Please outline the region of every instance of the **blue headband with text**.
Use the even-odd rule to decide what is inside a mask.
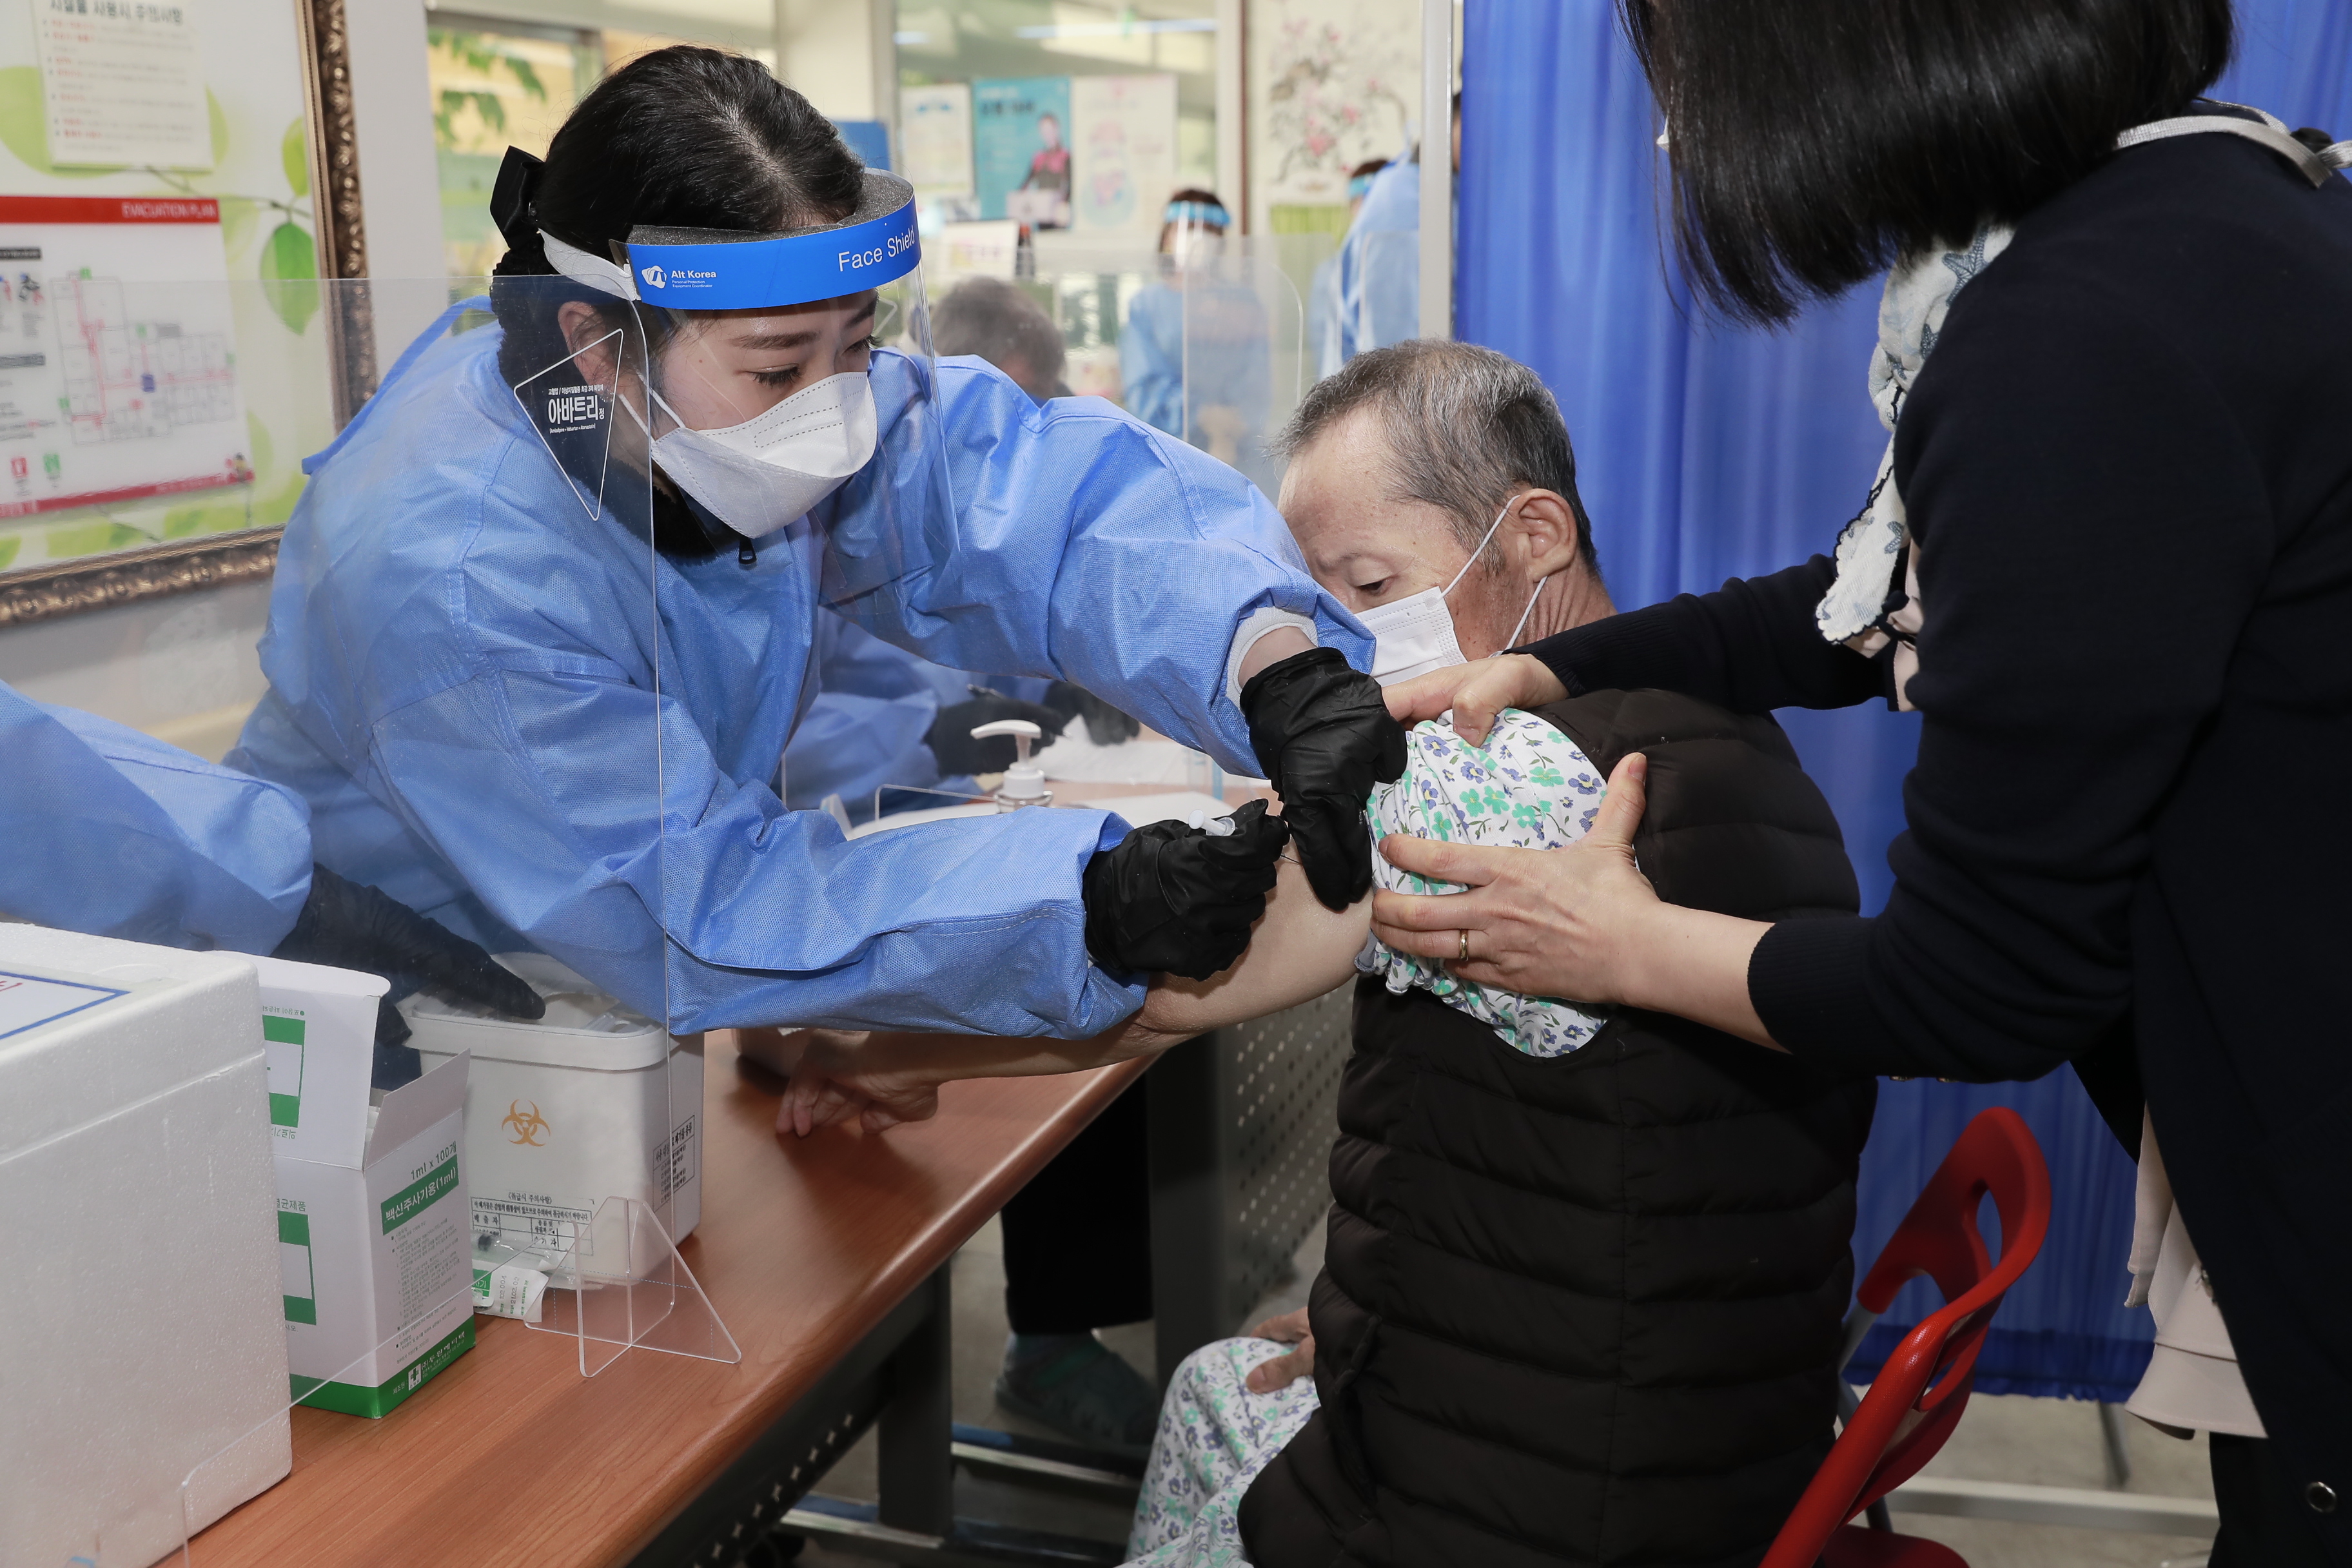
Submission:
[[[916,205],[911,200],[891,212],[865,223],[813,233],[715,243],[628,243],[635,296],[645,303],[679,310],[723,310],[785,306],[842,297],[891,282],[911,271],[920,262]]]
[[[1171,224],[1221,227],[1229,226],[1229,215],[1221,205],[1185,201],[1171,202],[1165,209],[1163,221]]]

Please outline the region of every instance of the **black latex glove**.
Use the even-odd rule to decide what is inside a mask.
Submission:
[[[379,1006],[373,1088],[395,1088],[418,1075],[416,1052],[404,1045],[410,1032],[394,1004],[420,989],[509,1016],[535,1021],[544,1016],[544,1001],[522,979],[496,963],[483,949],[369,886],[353,884],[321,866],[314,866],[310,891],[293,928],[272,956],[378,974],[391,981],[392,989]]]
[[[992,694],[940,709],[925,738],[944,776],[1000,773],[1010,767],[1018,756],[1014,738],[1006,735],[974,741],[970,731],[976,727],[1004,720],[1025,720],[1040,725],[1040,745],[1058,737],[1068,718],[1049,707]]]
[[[1371,841],[1362,812],[1373,785],[1400,778],[1405,764],[1405,731],[1389,713],[1376,680],[1351,668],[1336,648],[1315,648],[1282,660],[1257,673],[1241,690],[1241,704],[1259,763],[1281,800],[1300,861],[1318,900],[1332,910],[1343,910],[1367,894],[1371,885]]]
[[[1115,847],[1092,856],[1082,880],[1087,951],[1098,965],[1115,972],[1164,972],[1203,982],[1230,966],[1245,948],[1276,879],[1276,865],[1288,833],[1285,818],[1266,816],[1265,802],[1253,800],[1232,814],[1235,830],[1226,837],[1170,821],[1137,828]]]
[[[1095,744],[1105,746],[1123,743],[1138,736],[1142,727],[1138,721],[1091,692],[1068,681],[1056,682],[1045,692],[1045,705],[1067,717],[1084,718],[1089,737]]]

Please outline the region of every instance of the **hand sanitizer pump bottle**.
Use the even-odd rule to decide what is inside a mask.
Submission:
[[[1013,737],[1018,760],[1005,772],[994,797],[998,813],[1051,805],[1052,794],[1045,787],[1043,771],[1030,761],[1031,748],[1043,735],[1037,723],[1023,720],[1003,720],[976,727],[970,732],[974,740],[1001,736]]]

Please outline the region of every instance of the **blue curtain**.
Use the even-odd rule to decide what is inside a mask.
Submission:
[[[1568,420],[1603,571],[1618,607],[1632,608],[1827,552],[1842,522],[1858,510],[1886,438],[1864,395],[1877,292],[1863,288],[1775,333],[1734,330],[1696,312],[1670,264],[1656,196],[1664,182],[1654,102],[1606,0],[1468,0],[1465,19],[1457,333],[1529,363],[1550,385]],[[1991,1103],[2018,1109],[2039,1137],[2052,1169],[2058,1206],[2041,1260],[2007,1301],[1979,1364],[1982,1390],[2122,1400],[2145,1368],[2150,1327],[2147,1313],[2122,1310],[2134,1169],[2067,1069],[2034,1083],[1984,1086],[1887,1083],[1864,1165],[1855,1255],[1866,1267],[1969,1117]],[[1863,888],[1865,912],[1883,906],[1890,883],[1885,849],[1902,826],[1901,782],[1916,751],[1916,718],[1872,708],[1825,713],[1783,711],[1781,721],[1839,816]],[[2219,94],[2352,136],[2352,0],[2240,0],[2241,55]],[[1908,1289],[1856,1359],[1864,1374],[1935,1300],[1923,1283]]]

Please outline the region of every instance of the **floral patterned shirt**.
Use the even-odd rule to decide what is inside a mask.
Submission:
[[[1507,708],[1497,718],[1484,747],[1471,745],[1455,734],[1449,718],[1422,722],[1409,733],[1406,771],[1395,784],[1375,786],[1366,810],[1375,842],[1393,833],[1487,847],[1558,848],[1588,833],[1607,790],[1603,778],[1572,741],[1552,725],[1529,713]],[[1359,967],[1381,975],[1392,994],[1416,985],[1490,1026],[1511,1047],[1538,1058],[1561,1056],[1587,1043],[1608,1019],[1606,1009],[1588,1009],[1565,1000],[1526,996],[1457,978],[1438,960],[1401,953],[1370,939]],[[1465,891],[1460,884],[1435,881],[1402,870],[1376,853],[1373,862],[1376,887],[1406,893],[1440,894]]]

